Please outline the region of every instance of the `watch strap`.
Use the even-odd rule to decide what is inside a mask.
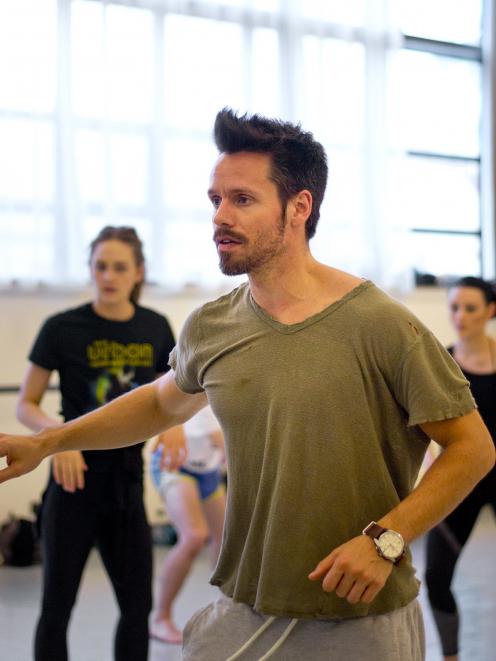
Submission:
[[[386,532],[390,530],[381,526],[374,521],[373,521],[363,529],[362,534],[370,537],[374,542],[378,555],[394,564],[398,564],[405,554],[405,545],[401,534],[394,531],[390,531],[400,538],[403,544],[403,549],[400,555],[396,558],[391,558],[385,555],[380,546],[379,538]]]
[[[374,521],[372,521],[363,529],[362,534],[366,535],[374,539],[378,539],[387,529],[381,526]]]

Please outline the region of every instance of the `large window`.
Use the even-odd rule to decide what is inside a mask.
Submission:
[[[419,282],[434,282],[455,276],[470,274],[480,275],[482,271],[481,188],[482,54],[482,2],[464,0],[454,3],[447,0],[401,0],[400,7],[401,28],[404,35],[404,47],[395,58],[394,74],[401,104],[399,130],[406,157],[397,172],[398,199],[402,199],[403,214],[412,234],[413,265]]]
[[[210,135],[215,114],[223,106],[299,121],[322,141],[329,155],[330,183],[313,249],[317,257],[387,285],[408,281],[411,273],[440,275],[481,272],[480,140],[482,51],[481,46],[482,0],[353,0],[233,0],[188,2],[179,0],[1,0],[0,9],[0,227],[1,282],[81,283],[87,281],[86,246],[104,224],[133,224],[145,240],[149,280],[175,288],[223,286],[211,237],[210,208],[205,192],[216,152]]]

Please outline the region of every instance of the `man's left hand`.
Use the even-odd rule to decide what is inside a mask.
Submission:
[[[316,580],[323,577],[322,586],[325,592],[335,592],[339,597],[344,598],[351,604],[364,603],[371,603],[385,584],[393,568],[393,564],[379,556],[371,539],[364,535],[360,535],[333,550],[331,554],[324,558],[309,575],[309,580]]]

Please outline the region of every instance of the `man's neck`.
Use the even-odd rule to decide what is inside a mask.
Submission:
[[[250,289],[253,297],[257,304],[269,314],[273,319],[286,324],[298,323],[321,311],[333,303],[339,300],[363,281],[356,277],[320,263],[308,252],[307,254],[282,261],[268,269],[249,274]]]

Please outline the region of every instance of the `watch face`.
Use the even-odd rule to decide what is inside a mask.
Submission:
[[[377,544],[383,556],[388,559],[393,561],[398,559],[402,555],[404,548],[404,542],[400,534],[388,529],[381,535],[377,541]]]

